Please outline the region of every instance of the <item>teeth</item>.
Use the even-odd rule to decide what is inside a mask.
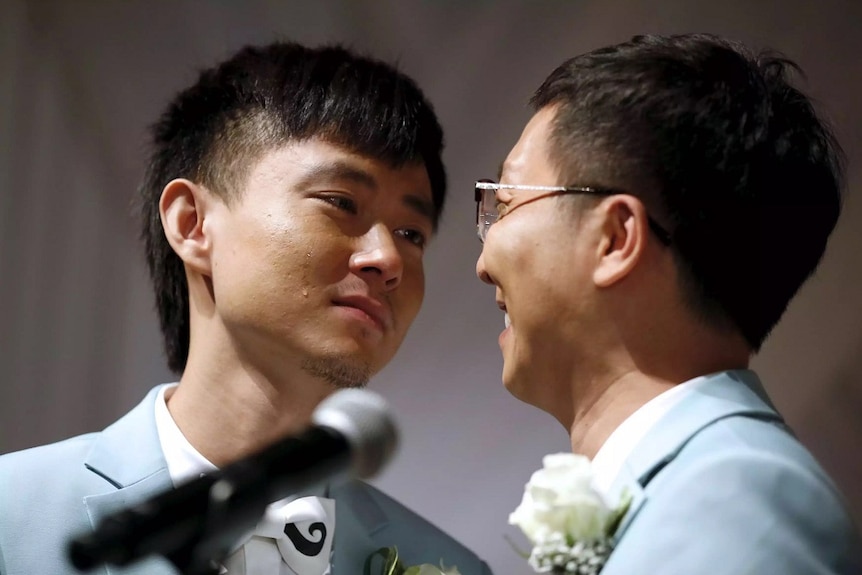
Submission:
[[[504,315],[504,323],[506,328],[509,328],[511,324],[511,321],[507,312]]]

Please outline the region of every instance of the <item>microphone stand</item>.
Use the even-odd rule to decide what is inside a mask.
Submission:
[[[302,436],[277,443],[253,456],[233,463],[223,469],[180,486],[102,520],[95,532],[72,540],[69,550],[73,565],[80,569],[89,569],[102,562],[124,565],[150,554],[162,555],[184,575],[217,575],[221,564],[237,541],[254,529],[270,503],[300,492],[310,486],[338,477],[349,467],[350,459],[347,441],[337,432],[325,427],[308,429]]]
[[[182,575],[218,575],[223,561],[240,538],[252,531],[264,513],[271,494],[265,487],[267,469],[252,462],[239,462],[212,476],[206,476],[166,493],[176,503],[170,506],[174,514],[174,521],[157,529],[152,528],[157,506],[152,499],[105,518],[94,532],[72,540],[69,550],[72,563],[80,570],[90,569],[101,563],[125,565],[151,554],[164,556]],[[192,514],[182,507],[184,497],[203,502],[203,513]],[[141,538],[129,537],[136,531],[141,534]]]
[[[241,536],[251,530],[263,514],[268,503],[264,489],[249,489],[248,486],[260,485],[261,474],[249,468],[237,470],[246,472],[222,477],[211,486],[206,514],[199,526],[199,532],[174,551],[164,555],[177,569],[183,575],[219,575],[223,562],[227,557],[232,547]]]

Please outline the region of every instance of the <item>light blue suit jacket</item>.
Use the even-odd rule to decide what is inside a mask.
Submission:
[[[771,404],[756,375],[751,370],[717,373],[693,384],[693,390],[642,438],[611,490],[614,498],[626,490],[634,499],[616,534],[617,544],[601,575],[724,575],[769,575],[862,574],[862,541],[838,490],[809,452],[798,442]]]
[[[173,487],[158,439],[154,416],[155,387],[136,408],[102,432],[85,435],[0,457],[0,575],[61,575],[78,573],[67,561],[66,546],[69,538],[91,530],[104,516]],[[428,522],[369,485],[357,480],[331,487],[330,494],[336,501],[336,525],[332,566],[332,575],[359,575],[367,557],[378,548],[396,546],[406,565],[422,563],[456,565],[463,575],[490,575],[490,569],[477,556]],[[95,572],[117,575],[167,575],[176,573],[172,565],[162,558],[153,557],[125,568],[106,567]]]

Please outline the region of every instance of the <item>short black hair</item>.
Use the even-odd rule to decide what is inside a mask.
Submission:
[[[151,275],[169,368],[178,374],[184,369],[188,356],[190,327],[188,286],[183,264],[167,241],[161,224],[158,204],[164,187],[174,178],[185,178],[204,185],[229,203],[238,195],[253,164],[266,152],[289,142],[318,138],[397,167],[412,163],[424,164],[429,177],[435,209],[435,228],[443,209],[446,192],[446,173],[442,162],[443,132],[432,107],[414,81],[388,63],[355,53],[341,46],[306,47],[293,42],[277,42],[261,47],[245,47],[228,60],[199,74],[196,83],[176,96],[152,128],[152,147],[149,164],[139,191],[140,216],[147,263]]]
[[[754,350],[758,350],[802,284],[816,269],[841,210],[844,155],[829,127],[815,111],[811,101],[790,83],[791,72],[802,72],[796,64],[773,50],[755,54],[739,43],[706,33],[668,36],[648,35],[572,58],[552,72],[530,101],[536,110],[555,105],[552,153],[563,177],[577,176],[596,186],[609,178],[641,199],[672,234],[672,247],[683,278],[684,293],[689,304],[708,321],[736,327]]]

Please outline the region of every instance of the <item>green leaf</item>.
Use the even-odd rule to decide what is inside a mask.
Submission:
[[[404,567],[400,561],[397,549],[395,546],[381,548],[370,554],[365,563],[363,575],[404,575]],[[374,560],[379,557],[382,561],[382,565],[379,569],[373,569]]]
[[[444,571],[430,564],[425,563],[407,568],[403,575],[445,575]]]
[[[608,520],[605,530],[607,537],[612,537],[619,527],[623,519],[628,511],[632,501],[632,497],[627,488],[622,493],[619,506],[613,511]]]

